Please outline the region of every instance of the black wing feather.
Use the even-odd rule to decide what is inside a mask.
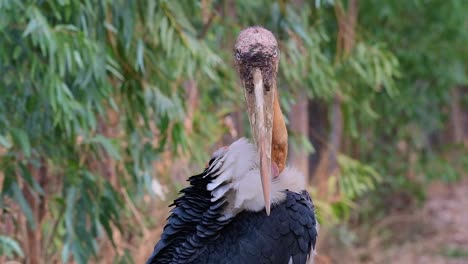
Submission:
[[[201,174],[190,177],[189,180],[191,185],[181,191],[182,196],[174,201],[175,208],[172,209],[160,240],[156,245],[152,254],[146,263],[150,264],[163,263],[211,263],[215,264],[224,263],[230,264],[245,263],[270,263],[287,264],[291,258],[294,264],[300,264],[305,263],[311,251],[315,246],[317,234],[315,214],[313,205],[309,195],[306,191],[299,193],[286,191],[286,200],[273,207],[269,217],[264,211],[256,212],[242,212],[232,219],[221,221],[222,212],[227,203],[223,198],[211,203],[211,194],[206,187],[213,179],[217,177],[216,162],[220,162],[218,156],[211,160],[207,169]]]
[[[308,193],[304,191],[300,194],[292,192],[287,192],[286,200],[282,203],[272,208],[270,217],[264,211],[258,212],[243,212],[236,216],[229,225],[225,226],[221,231],[219,239],[210,243],[204,253],[199,255],[192,263],[271,263],[286,264],[292,258],[294,264],[302,264],[306,262],[312,249],[315,248],[317,234],[315,212]]]
[[[203,247],[207,242],[216,238],[220,234],[216,232],[230,221],[218,221],[218,218],[222,216],[222,211],[227,201],[221,199],[215,202],[211,202],[211,194],[206,187],[212,180],[216,176],[217,172],[214,168],[214,163],[219,162],[219,156],[210,160],[209,165],[202,174],[193,176],[188,179],[191,185],[181,191],[182,196],[176,199],[170,206],[176,206],[171,211],[171,215],[169,216],[160,241],[156,244],[152,254],[147,261],[146,264],[167,263],[189,263],[200,254],[204,251]]]

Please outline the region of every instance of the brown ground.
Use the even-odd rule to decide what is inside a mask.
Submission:
[[[465,176],[465,180],[459,183],[450,185],[435,183],[430,186],[427,193],[428,197],[422,208],[408,214],[392,215],[387,217],[372,228],[377,235],[371,235],[367,242],[359,248],[323,249],[327,252],[332,252],[327,256],[319,256],[318,264],[333,263],[373,263],[426,264],[468,264],[468,180]]]
[[[391,247],[386,250],[377,258],[375,263],[412,263],[416,264],[431,263],[436,264],[440,263],[455,264],[468,263],[468,179],[461,183],[452,185],[433,184],[428,191],[428,199],[420,213],[418,212],[416,217],[420,219],[433,231],[423,235],[414,241],[412,241]],[[414,229],[418,229],[418,225],[422,222],[417,221],[409,224]]]

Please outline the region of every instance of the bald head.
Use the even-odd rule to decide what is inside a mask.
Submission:
[[[262,27],[256,26],[254,27],[250,27],[241,31],[236,41],[234,52],[235,61],[241,78],[247,91],[251,92],[253,88],[252,77],[252,68],[258,68],[261,70],[264,80],[265,88],[269,90],[276,77],[279,59],[279,54],[278,43],[272,32]]]
[[[278,57],[278,45],[276,40],[274,36],[271,32],[264,28],[260,27],[250,27],[240,32],[235,45],[236,58],[237,60],[242,59],[250,59],[256,55],[260,55],[263,57]]]

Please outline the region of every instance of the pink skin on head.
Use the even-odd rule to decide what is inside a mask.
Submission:
[[[272,178],[275,179],[279,176],[279,169],[276,163],[274,162],[271,163],[271,168]]]

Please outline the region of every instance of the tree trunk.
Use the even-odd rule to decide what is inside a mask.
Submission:
[[[452,139],[455,144],[462,144],[464,139],[463,122],[463,114],[460,105],[460,92],[458,87],[455,87],[451,92],[451,100],[450,105],[451,109],[450,114],[450,119],[452,135]]]
[[[31,207],[33,215],[33,220],[36,226],[32,226],[28,223],[26,226],[27,246],[27,254],[26,258],[28,264],[38,264],[43,263],[43,253],[41,249],[42,239],[41,225],[46,211],[45,197],[41,196],[40,197],[37,193],[33,193],[30,187],[24,184],[23,191],[26,200]],[[47,182],[47,173],[48,173],[45,159],[41,159],[41,164],[39,168],[36,167],[30,164],[28,167],[32,177],[38,182],[40,186],[44,189]]]
[[[339,167],[337,157],[340,151],[344,124],[342,109],[342,100],[341,96],[338,92],[334,97],[330,112],[330,130],[328,138],[328,145],[324,153],[321,157],[319,165],[317,169],[317,176],[319,192],[319,196],[324,198],[329,197],[328,190],[328,176],[339,174]],[[338,31],[337,42],[336,62],[339,63],[351,53],[355,43],[355,32],[358,14],[358,0],[348,0],[348,8],[346,12],[341,5],[337,3],[334,7],[339,29]]]
[[[297,103],[292,106],[292,110],[289,117],[290,123],[290,128],[293,133],[297,135],[306,136],[307,138],[308,132],[308,101],[305,97],[301,97],[305,99],[298,99]],[[300,171],[306,178],[306,182],[308,182],[309,176],[309,171],[308,154],[303,151],[304,150],[291,148],[289,151],[289,163]]]
[[[328,146],[329,144],[328,158],[327,175],[331,175],[336,174],[339,168],[338,163],[337,156],[338,156],[341,144],[341,140],[343,131],[343,117],[341,109],[341,100],[339,95],[335,95],[332,106],[331,111],[331,129],[329,137],[329,141]]]
[[[317,175],[319,164],[321,160],[327,146],[327,135],[328,117],[323,113],[327,113],[328,109],[326,104],[324,102],[317,100],[310,100],[308,104],[309,120],[309,139],[314,148],[314,153],[310,156],[309,161],[310,181]]]

